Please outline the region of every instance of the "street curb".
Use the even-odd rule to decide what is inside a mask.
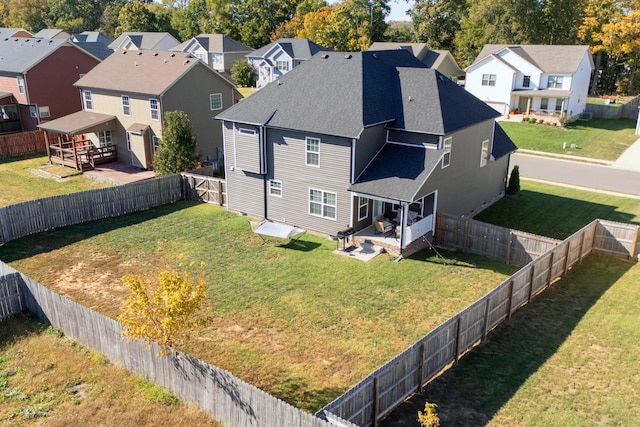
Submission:
[[[610,166],[615,162],[601,159],[596,159],[578,156],[566,155],[538,151],[519,148],[516,152],[520,154],[537,156],[542,157],[547,157],[566,160],[579,162],[596,164],[601,165]]]

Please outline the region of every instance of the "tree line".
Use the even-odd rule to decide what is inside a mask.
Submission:
[[[416,0],[412,7],[407,6],[409,22],[384,22],[390,11],[389,2],[402,0],[342,0],[330,3],[325,0],[163,0],[159,2],[140,0],[0,0],[0,26],[19,27],[35,32],[45,28],[58,28],[73,33],[89,30],[98,30],[114,37],[125,31],[153,31],[168,32],[183,41],[202,33],[222,33],[253,48],[259,48],[280,37],[298,37],[307,38],[323,46],[342,51],[366,50],[373,41],[426,42],[431,49],[448,49],[463,68],[470,64],[485,44],[586,44],[591,46],[596,68],[592,90],[603,92],[637,92],[640,84],[635,78],[640,54],[640,0]]]

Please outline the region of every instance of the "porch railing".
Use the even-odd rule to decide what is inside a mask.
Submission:
[[[408,244],[418,239],[423,236],[429,232],[433,231],[434,220],[434,216],[435,215],[431,214],[412,224],[407,226],[405,240],[405,244]]]

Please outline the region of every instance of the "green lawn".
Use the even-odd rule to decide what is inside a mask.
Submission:
[[[393,413],[381,427],[418,427],[416,414],[426,401],[435,403],[443,425],[532,426],[640,426],[640,378],[637,359],[640,351],[640,286],[640,264],[593,254],[582,264],[571,270],[569,274],[539,296],[491,333],[487,341],[462,358],[459,363],[427,386],[422,394],[415,396]]]
[[[506,122],[500,122],[500,124],[514,142],[518,148],[560,154],[580,156],[590,158],[614,161],[639,137],[635,135],[635,121],[628,119],[593,119],[586,121],[575,121],[566,129],[544,125],[526,123]],[[572,149],[571,144],[575,144],[577,148]],[[567,148],[563,149],[564,142]]]
[[[475,217],[477,220],[559,239],[564,239],[595,219],[605,219],[619,222],[640,224],[640,200],[557,186],[526,180],[521,180],[521,196],[512,198],[505,197]]]
[[[33,156],[19,157],[4,160],[0,160],[0,207],[40,198],[111,186],[110,184],[80,175],[72,168],[50,165],[46,156],[37,155]]]
[[[127,273],[152,274],[167,265],[175,265],[178,254],[182,254],[186,262],[206,262],[205,279],[209,285],[209,303],[212,321],[184,351],[213,364],[229,370],[245,380],[303,409],[314,411],[325,405],[435,327],[485,294],[514,272],[514,268],[481,257],[452,253],[442,255],[464,261],[456,265],[443,265],[428,250],[397,263],[388,255],[381,255],[366,263],[333,253],[337,243],[309,233],[299,242],[285,247],[275,240],[264,244],[259,236],[252,233],[246,218],[211,205],[181,202],[138,213],[66,228],[36,235],[0,246],[0,258],[33,278],[82,304],[114,317],[120,313],[127,292],[119,280]],[[158,241],[163,250],[157,253]]]

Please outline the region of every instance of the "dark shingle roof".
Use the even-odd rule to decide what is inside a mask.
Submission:
[[[386,122],[393,128],[440,135],[486,120],[499,116],[496,111],[436,71],[429,69],[407,50],[395,50],[348,53],[331,52],[317,55],[280,78],[278,82],[271,83],[247,99],[217,116],[223,120],[266,125],[274,127],[352,138],[358,138],[364,128]]]
[[[348,190],[363,194],[374,195],[408,202],[413,201],[416,194],[421,188],[433,169],[439,162],[442,155],[441,151],[426,149],[422,146],[415,146],[387,143],[376,157],[354,184]]]
[[[494,126],[494,138],[492,150],[492,156],[496,159],[498,159],[517,150],[517,147],[499,124],[496,122]]]

